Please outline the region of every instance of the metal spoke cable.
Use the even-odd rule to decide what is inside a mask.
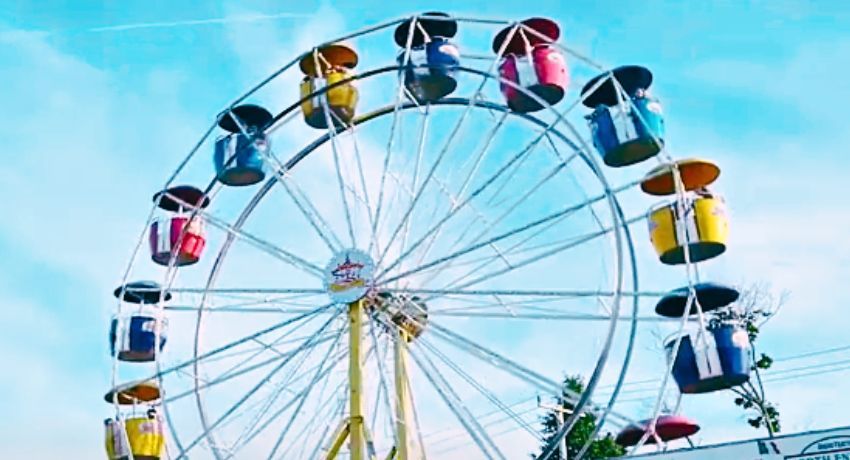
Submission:
[[[432,261],[418,267],[396,275],[386,280],[377,279],[386,283],[390,283],[398,279],[403,278],[467,254],[488,245],[537,228],[543,225],[551,222],[559,218],[570,215],[582,209],[593,202],[603,200],[606,195],[600,195],[584,202],[573,205],[528,223],[519,226],[481,242],[476,243],[468,247]]]
[[[343,334],[341,332],[336,338],[334,343],[329,348],[313,378],[305,388],[306,390],[294,410],[292,416],[278,437],[271,452],[268,457],[269,460],[274,459],[275,455],[280,447],[289,431],[300,413],[303,406],[311,392],[322,376],[322,372],[327,364],[331,355]]]
[[[423,154],[427,144],[427,139],[430,117],[430,111],[431,107],[429,103],[426,107],[420,128],[420,132],[415,160],[415,165],[411,183],[411,190],[416,190],[418,186],[419,175],[421,170]],[[409,236],[410,228],[410,220],[405,225],[402,237],[400,249],[401,253],[405,252]],[[408,205],[412,203],[412,194],[411,199]],[[417,98],[411,98],[414,100]]]
[[[281,354],[241,369],[231,369],[215,379],[211,379],[198,386],[198,390],[208,389],[209,388],[231,380],[254,371],[275,362],[297,355],[297,349],[290,352]],[[166,398],[165,402],[172,402],[193,394],[197,391],[194,388]],[[316,341],[317,345],[331,339],[331,337],[324,337]]]
[[[370,241],[369,251],[371,251],[372,243],[377,241],[378,230],[384,198],[385,189],[387,174],[390,164],[396,136],[395,134],[398,123],[400,110],[402,104],[404,72],[399,72],[397,79],[397,88],[393,105],[393,114],[382,168],[375,214],[371,229],[372,237]],[[409,64],[411,51],[415,30],[414,24],[418,21],[414,15],[410,22],[403,52],[402,65],[405,66]]]
[[[299,189],[293,190],[287,182],[295,183],[290,176],[285,175],[281,164],[276,170],[275,176],[301,213],[323,241],[332,253],[343,246],[340,240],[309,200]],[[301,195],[300,197],[295,195]]]
[[[354,227],[346,194],[345,185],[340,167],[339,150],[337,137],[337,133],[334,122],[331,116],[331,110],[329,106],[327,92],[320,99],[328,132],[330,139],[333,161],[342,205],[352,247],[356,247],[356,240],[354,231]],[[314,54],[315,68],[319,74],[319,78],[324,78],[318,58],[319,54],[318,49],[314,49]]]
[[[385,361],[389,349],[389,345],[382,347],[383,354],[378,356],[376,360],[379,378],[379,383],[374,407],[377,408],[379,399],[383,403],[389,419],[389,424],[392,425],[394,414],[389,397],[389,390],[388,379],[386,370]],[[368,315],[370,326],[369,331],[373,346],[376,350],[379,346],[376,328],[376,320],[370,315]],[[371,423],[371,431],[375,433],[375,428],[378,412],[375,409]],[[397,442],[395,430],[393,432],[394,441]]]
[[[414,361],[448,407],[458,420],[482,453],[490,460],[494,458],[485,444],[489,446],[493,444],[492,440],[486,441],[485,439],[486,433],[469,412],[456,395],[453,395],[450,385],[442,378],[439,378],[439,372],[426,357],[420,358],[413,349],[410,354]],[[497,451],[496,455],[500,458],[504,460],[504,457]],[[430,370],[425,367],[430,365]]]
[[[462,114],[448,136],[443,146],[426,175],[420,187],[409,206],[402,216],[401,221],[392,233],[388,241],[377,262],[376,266],[381,266],[384,258],[396,237],[407,220],[410,216],[428,184],[459,133],[461,128],[471,112],[477,99],[490,77],[490,73],[494,70],[507,48],[508,42],[512,39],[517,27],[513,27],[507,35],[505,43],[502,44],[488,70],[483,76],[482,81],[466,106]],[[376,278],[377,280],[383,275],[379,274]]]
[[[197,357],[172,366],[153,375],[149,379],[158,379],[164,376],[190,366],[197,361],[203,360],[223,352],[229,350],[267,334],[298,322],[304,319],[310,318],[329,309],[334,304],[328,304],[286,320],[247,336],[224,345],[205,353],[201,354]]]
[[[362,190],[363,197],[362,202],[366,209],[367,213],[367,217],[370,225],[375,221],[374,212],[371,204],[366,180],[362,161],[362,157],[358,141],[357,130],[357,125],[351,124],[348,128],[353,147],[356,165],[358,174],[359,184]],[[376,242],[377,235],[373,232],[371,235],[370,245],[378,243]],[[367,252],[371,250],[367,248]]]
[[[307,273],[320,278],[322,277],[322,271],[320,267],[286,250],[253,235],[241,229],[238,229],[208,212],[202,213],[207,222],[220,229],[250,244],[272,256],[294,266],[302,269]]]
[[[582,395],[565,388],[556,382],[505,357],[447,329],[442,326],[431,321],[428,327],[436,332],[435,336],[463,351],[493,366],[503,370],[547,393],[556,394],[566,394],[574,404]],[[626,424],[633,423],[633,420],[625,416],[611,412],[614,416]],[[602,408],[598,405],[591,402],[590,407],[594,412]]]
[[[474,163],[456,195],[459,198],[461,198],[477,173],[484,159],[489,152],[495,138],[508,116],[508,112],[503,112],[489,132],[484,138],[481,148],[475,158]],[[428,255],[439,236],[439,231],[430,236],[427,245],[418,258],[416,264],[421,265],[423,261]],[[435,207],[433,212],[429,221],[434,221],[437,217],[437,208]],[[401,270],[404,270],[406,257],[400,257],[402,259],[399,265]],[[452,200],[452,208],[456,207],[459,200]],[[402,248],[401,255],[407,252]],[[470,225],[471,228],[474,224],[474,220]]]
[[[184,458],[184,454],[189,451],[225,420],[230,416],[244,403],[265,385],[275,374],[286,366],[297,353],[293,353],[293,354],[284,358],[282,362],[274,367],[272,371],[263,378],[246,393],[232,406],[210,425],[205,427],[204,432],[185,447],[180,453],[178,458]],[[320,334],[339,316],[341,309],[337,313],[330,318],[320,327],[315,336]],[[313,345],[313,338],[306,341],[295,350],[300,352]]]
[[[427,341],[420,337],[417,341],[418,345],[427,349],[464,380],[494,405],[506,414],[517,423],[520,427],[533,436],[540,439],[540,435],[515,413],[509,406],[504,403],[492,392],[487,389],[459,367],[435,347]]]
[[[426,239],[441,229],[443,225],[478,196],[486,190],[500,177],[521,159],[530,154],[543,138],[541,135],[524,148],[514,155],[482,184],[472,192],[458,204],[452,207],[448,213],[434,224],[417,242],[411,245],[405,253],[401,255],[391,264],[377,275],[376,279],[380,279],[401,263],[400,261],[408,256],[416,249],[425,242]],[[429,179],[434,174],[429,174]],[[433,173],[433,169],[429,172]]]
[[[559,243],[559,245],[542,253],[514,263],[509,267],[491,272],[482,276],[466,282],[458,286],[454,286],[457,290],[472,286],[523,267],[553,256],[558,255],[563,252],[570,249],[616,230],[618,226],[611,226],[599,231],[585,235],[566,243]],[[624,221],[623,225],[628,225],[643,219],[643,215]]]
[[[252,431],[257,427],[261,420],[268,412],[280,396],[284,390],[288,390],[291,385],[297,380],[296,374],[301,368],[314,351],[319,347],[317,343],[306,352],[300,354],[297,361],[289,370],[288,374],[284,377],[276,384],[271,396],[265,402],[262,408],[254,416],[253,420],[243,429],[242,433],[233,444],[234,447]],[[322,367],[329,358],[335,344],[338,343],[340,337],[344,329],[340,329],[335,335],[333,342],[328,348],[327,353],[319,366],[313,366],[318,368],[319,373]],[[310,372],[309,368],[305,373]],[[298,378],[302,377],[299,374]]]
[[[294,405],[308,389],[304,388],[296,394],[276,411],[274,414],[267,418],[265,422],[245,440],[244,444],[248,444],[261,434],[276,420]],[[343,353],[334,358],[334,362],[332,366],[322,371],[322,376],[323,378],[331,374],[335,366],[344,361],[347,356]],[[341,382],[339,386],[340,388],[343,384]]]

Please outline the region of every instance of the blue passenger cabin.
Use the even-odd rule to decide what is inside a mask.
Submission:
[[[653,79],[652,73],[644,67],[634,65],[622,66],[593,78],[583,87],[581,94],[584,105],[592,109],[592,113],[586,116],[591,129],[593,142],[602,157],[605,164],[614,167],[621,167],[641,162],[658,154],[663,147],[665,131],[661,105],[648,91]]]

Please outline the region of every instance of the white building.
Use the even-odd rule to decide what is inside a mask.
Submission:
[[[638,455],[631,458],[638,458],[650,460],[707,460],[711,459],[738,460],[850,460],[850,426],[845,427],[776,436],[775,438],[765,438],[734,442],[649,454]]]

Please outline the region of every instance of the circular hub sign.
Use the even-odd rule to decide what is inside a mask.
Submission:
[[[349,249],[336,253],[324,270],[324,284],[332,301],[339,303],[350,303],[358,300],[365,296],[372,284],[374,271],[374,263],[368,254],[357,249]]]

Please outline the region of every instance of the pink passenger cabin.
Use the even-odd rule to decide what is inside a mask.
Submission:
[[[645,444],[653,444],[681,439],[689,437],[695,434],[700,430],[700,426],[694,421],[682,415],[676,415],[669,414],[665,415],[661,415],[657,418],[654,430],[651,430]],[[649,429],[651,420],[646,420],[625,427],[617,436],[615,441],[621,445],[627,447],[637,445]]]
[[[203,218],[198,215],[192,216],[195,207],[204,208],[209,204],[209,198],[200,190],[191,186],[177,186],[158,193],[153,197],[153,201],[166,213],[151,224],[149,235],[149,240],[153,262],[168,267],[173,262],[174,266],[187,266],[198,262],[203,252],[206,241]]]
[[[533,18],[523,21],[521,26],[511,35],[512,27],[505,28],[497,34],[493,42],[493,51],[498,54],[504,48],[502,62],[499,67],[500,78],[515,85],[502,81],[500,87],[509,107],[515,111],[525,113],[542,110],[544,106],[516,86],[523,88],[541,99],[548,105],[553,105],[559,102],[564,96],[569,83],[569,72],[565,57],[552,43],[560,37],[560,30],[556,22],[543,18]],[[535,32],[527,31],[525,27]]]

